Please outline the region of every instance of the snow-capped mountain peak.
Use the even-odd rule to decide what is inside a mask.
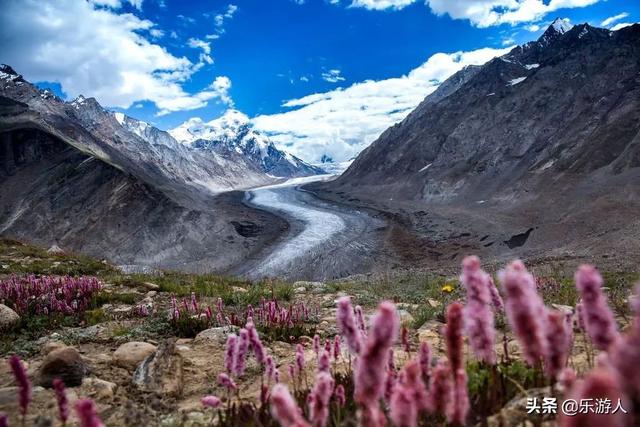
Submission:
[[[206,122],[197,117],[191,118],[169,132],[177,141],[192,148],[220,152],[227,150],[232,150],[244,155],[260,166],[266,173],[276,176],[296,176],[317,174],[323,171],[305,163],[291,154],[278,149],[268,137],[254,128],[248,116],[236,109],[229,109],[219,118]]]
[[[550,28],[553,28],[552,29],[560,34],[563,34],[570,30],[573,26],[570,22],[568,18],[557,18],[551,23]]]

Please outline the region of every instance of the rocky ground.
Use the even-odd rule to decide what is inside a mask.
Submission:
[[[100,306],[73,324],[52,326],[27,322],[0,304],[0,329],[4,330],[0,345],[3,360],[15,352],[23,357],[33,386],[33,399],[26,425],[58,425],[54,393],[50,388],[53,377],[62,376],[67,384],[71,401],[81,397],[91,397],[97,403],[100,415],[106,425],[204,426],[210,423],[212,414],[203,408],[200,399],[206,395],[228,396],[215,379],[223,371],[224,343],[235,327],[215,327],[204,330],[191,338],[176,336],[167,321],[172,294],[182,285],[185,297],[192,290],[199,294],[199,304],[215,306],[218,296],[223,297],[228,305],[240,307],[258,295],[275,295],[285,304],[304,302],[314,314],[305,326],[306,335],[275,340],[262,337],[281,374],[281,381],[288,382],[287,366],[294,363],[296,343],[305,345],[305,359],[310,363],[316,357],[312,349],[312,334],[317,333],[324,339],[336,336],[335,303],[337,298],[348,295],[369,315],[374,311],[378,301],[384,298],[395,300],[404,325],[408,326],[413,349],[422,341],[430,342],[437,358],[444,353],[441,331],[444,305],[460,297],[460,288],[455,275],[357,276],[330,282],[263,283],[259,284],[211,276],[197,278],[168,272],[151,275],[125,275],[105,264],[86,258],[53,253],[14,242],[2,241],[0,256],[0,280],[12,273],[62,274],[66,272],[97,275],[104,283]],[[0,411],[9,414],[10,425],[18,425],[17,389],[7,363],[0,363]],[[239,394],[243,401],[259,403],[261,370],[251,357],[246,372],[239,382]],[[526,418],[522,394],[489,420],[489,425],[499,425],[500,420],[514,426]],[[594,353],[577,331],[577,336],[569,364],[580,373],[593,365]],[[495,347],[500,359],[519,357],[519,349],[510,332],[504,332]],[[615,276],[608,277],[612,296],[620,296],[622,306],[629,294],[629,287],[618,287],[637,276]],[[575,295],[559,286],[548,295],[557,301],[559,309],[571,311]],[[349,362],[346,355],[332,367],[335,371],[349,370]],[[409,356],[398,346],[394,355],[400,365]],[[138,311],[142,304],[152,315],[142,317]],[[504,326],[504,317],[498,316],[497,326]],[[622,312],[619,320],[622,325],[628,322]],[[308,377],[311,382],[313,362]]]

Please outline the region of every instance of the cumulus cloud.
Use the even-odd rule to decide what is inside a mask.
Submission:
[[[503,24],[515,24],[540,20],[546,15],[557,10],[567,8],[579,8],[588,6],[596,3],[601,0],[551,0],[547,3],[542,0],[425,0],[433,12],[438,15],[448,15],[454,19],[466,19],[478,27],[486,27]]]
[[[144,35],[155,29],[154,23],[114,9],[121,3],[113,0],[100,0],[101,5],[78,0],[6,0],[0,10],[0,61],[11,65],[31,81],[47,81],[60,83],[64,92],[72,98],[80,94],[95,96],[103,106],[127,108],[137,101],[149,101],[155,104],[163,115],[172,111],[200,108],[215,98],[225,102],[230,99],[227,91],[210,86],[197,93],[187,93],[181,84],[196,72],[202,64],[195,64],[185,57],[176,57],[160,46],[149,41]],[[133,2],[139,5],[143,2]]]
[[[313,94],[297,99],[287,101],[283,106],[290,110],[282,113],[258,116],[251,120],[257,128],[269,135],[280,148],[286,149],[295,155],[310,161],[318,161],[324,153],[337,161],[343,161],[352,158],[379,136],[382,131],[405,118],[427,95],[435,90],[440,83],[465,66],[482,64],[494,57],[505,54],[512,48],[500,49],[485,48],[469,52],[439,53],[432,55],[427,61],[404,76],[377,81],[369,80],[327,92]]]
[[[418,1],[416,0],[353,0],[350,7],[358,7],[365,8],[369,10],[377,10],[394,9],[399,10]]]
[[[629,16],[629,13],[625,12],[622,12],[622,13],[612,16],[603,20],[601,24],[603,27],[607,27],[615,22],[616,22]]]
[[[346,80],[345,79],[341,74],[341,70],[337,69],[332,69],[322,73],[322,79],[328,82],[335,83],[342,81]]]
[[[238,8],[235,4],[229,4],[224,12],[214,16],[214,23],[216,27],[217,33],[221,34],[225,32],[224,27],[225,21],[229,20],[229,19],[233,18],[234,14],[237,12]]]

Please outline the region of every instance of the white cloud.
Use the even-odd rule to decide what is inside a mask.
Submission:
[[[322,72],[322,79],[328,82],[335,83],[342,81],[346,80],[345,79],[341,74],[341,70],[337,69],[332,69],[326,72]]]
[[[623,23],[619,23],[610,28],[613,31],[617,31],[623,28],[633,25],[633,23],[625,22],[621,22]]]
[[[257,116],[252,120],[256,127],[269,135],[279,147],[283,148],[304,159],[316,161],[325,153],[337,161],[346,160],[354,156],[379,136],[382,131],[401,120],[444,80],[467,65],[484,63],[494,57],[507,53],[512,48],[500,49],[485,48],[473,51],[447,54],[439,53],[432,55],[425,63],[403,76],[379,81],[369,80],[327,92],[312,94],[299,99],[288,100],[283,106],[291,110],[277,114]]]
[[[163,114],[173,111],[199,108],[216,98],[226,102],[229,94],[209,87],[195,94],[187,93],[180,84],[198,70],[201,64],[195,64],[185,57],[176,57],[162,47],[147,40],[142,34],[153,29],[154,24],[130,14],[76,0],[6,0],[0,10],[0,61],[11,65],[31,81],[46,81],[59,82],[64,92],[73,98],[80,94],[96,97],[103,106],[127,108],[137,101],[149,101],[155,104]]]
[[[588,6],[596,3],[601,0],[550,0],[547,4],[542,0],[425,0],[433,12],[438,15],[448,15],[454,19],[469,19],[473,25],[480,27],[486,27],[503,24],[515,24],[540,20],[547,14],[563,8],[579,8]]]
[[[602,21],[601,25],[604,27],[607,27],[615,22],[616,22],[629,16],[629,13],[625,12],[622,12],[622,13],[612,16]]]
[[[410,5],[418,1],[419,0],[353,0],[350,7],[358,7],[365,8],[369,10],[377,10],[394,9],[398,10]]]
[[[237,11],[238,7],[233,4],[229,4],[226,9],[225,12],[218,14],[214,16],[214,23],[216,27],[217,32],[220,34],[224,33],[225,31],[223,27],[225,23],[225,21],[231,19]]]

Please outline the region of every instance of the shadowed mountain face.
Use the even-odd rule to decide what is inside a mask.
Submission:
[[[464,253],[475,252],[501,256],[616,256],[621,248],[637,260],[640,204],[640,24],[614,32],[582,25],[568,29],[555,22],[540,38],[482,66],[463,70],[446,82],[402,122],[388,129],[362,153],[338,180],[319,186],[327,196],[374,207],[390,213],[422,239],[401,239],[400,245],[417,245],[417,249],[432,253],[434,259],[453,261]]]
[[[195,271],[223,270],[238,263],[281,233],[287,223],[272,215],[245,207],[241,202],[242,194],[232,192],[216,193],[275,181],[238,152],[221,154],[197,152],[176,142],[169,134],[148,126],[139,134],[121,126],[112,113],[103,110],[94,99],[79,98],[69,104],[32,86],[7,66],[0,71],[0,234],[46,245],[58,244],[64,249],[82,252],[121,264],[145,265]],[[254,231],[248,234],[237,227],[238,222]]]

